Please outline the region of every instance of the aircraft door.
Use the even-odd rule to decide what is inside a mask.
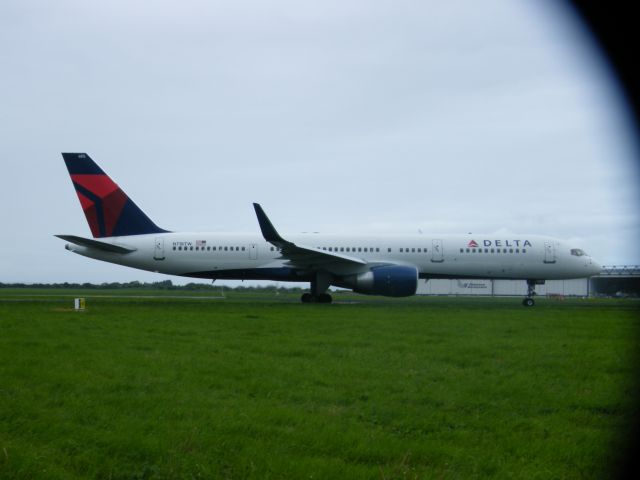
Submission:
[[[257,245],[255,244],[250,244],[249,247],[249,255],[250,259],[255,260],[257,259]]]
[[[550,241],[545,241],[545,250],[544,263],[556,263],[555,247],[554,243]]]
[[[443,244],[441,239],[436,239],[432,240],[432,254],[431,261],[434,262],[443,262],[444,260],[443,253]]]
[[[164,260],[165,258],[164,247],[164,239],[162,238],[156,238],[155,241],[154,254],[153,258],[156,260]]]

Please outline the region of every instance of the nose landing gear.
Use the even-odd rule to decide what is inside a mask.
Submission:
[[[535,305],[535,302],[533,298],[528,297],[524,299],[523,298],[522,305],[526,307],[531,307]]]
[[[535,280],[527,279],[527,297],[522,301],[522,305],[526,307],[532,307],[536,304],[532,296],[536,295],[535,288],[536,284],[544,284],[544,280]]]

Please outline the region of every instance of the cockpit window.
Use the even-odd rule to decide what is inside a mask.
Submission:
[[[588,255],[583,250],[579,249],[571,249],[571,255],[578,256],[578,257]]]

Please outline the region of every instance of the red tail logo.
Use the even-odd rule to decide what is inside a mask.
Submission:
[[[128,199],[126,195],[107,175],[92,175],[80,174],[78,175],[70,175],[91,230],[94,237],[111,237],[116,224]]]
[[[62,153],[63,157],[93,236],[97,238],[167,232],[154,224],[98,165],[86,153]]]

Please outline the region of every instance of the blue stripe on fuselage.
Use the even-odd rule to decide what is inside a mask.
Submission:
[[[308,282],[313,280],[313,275],[307,274],[301,274],[296,270],[285,266],[280,268],[262,268],[240,269],[217,270],[185,273],[178,274],[182,276],[209,279],[242,280],[248,279],[253,280],[290,281],[297,281]]]

